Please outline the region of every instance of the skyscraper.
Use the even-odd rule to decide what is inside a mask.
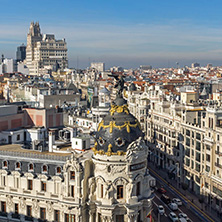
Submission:
[[[17,47],[16,58],[16,60],[17,62],[24,61],[26,57],[26,47],[23,43],[21,46]]]
[[[53,65],[58,64],[61,69],[67,68],[68,64],[67,53],[67,47],[65,39],[61,40],[56,40],[54,35],[52,34],[45,34],[42,36],[40,29],[39,22],[35,22],[37,23],[31,22],[28,35],[27,34],[27,39],[26,58],[27,66],[31,75],[38,75],[44,67],[49,66],[53,67]]]

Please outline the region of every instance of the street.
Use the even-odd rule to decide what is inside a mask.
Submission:
[[[201,221],[208,222],[215,222],[216,220],[211,218],[194,204],[193,205],[192,200],[188,200],[179,190],[175,189],[175,187],[171,185],[164,179],[155,171],[150,167],[147,168],[150,170],[150,174],[156,178],[156,183],[157,183],[156,187],[160,188],[161,186],[167,191],[166,195],[170,197],[170,199],[175,198],[180,198],[183,203],[183,205],[178,208],[179,209],[173,212],[178,216],[179,213],[185,213],[191,221],[196,222],[196,221],[201,222]],[[168,217],[169,213],[172,211],[160,198],[162,194],[155,190],[155,197],[153,201],[153,214],[155,214],[155,217],[158,218],[157,207],[159,205],[163,205],[165,209],[165,215],[161,216],[160,217],[158,221],[171,221]]]

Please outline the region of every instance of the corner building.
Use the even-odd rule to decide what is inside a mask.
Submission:
[[[96,142],[92,150],[77,154],[74,151],[71,153],[64,148],[55,152],[38,152],[21,148],[19,144],[6,145],[0,146],[0,221],[34,221],[79,222],[149,222],[147,216],[150,212],[152,207],[152,197],[150,186],[155,185],[155,179],[151,177],[147,168],[147,160],[148,150],[143,139],[143,135],[138,121],[129,111],[125,100],[120,95],[114,102],[107,116],[103,118],[99,125],[95,138]]]

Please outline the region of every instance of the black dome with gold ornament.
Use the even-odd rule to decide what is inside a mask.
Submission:
[[[128,107],[127,102],[122,96],[122,92],[117,95],[117,96],[112,105],[108,115],[99,123],[96,135],[96,142],[94,148],[93,147],[94,154],[99,154],[111,156],[112,155],[125,155],[127,150],[128,145],[139,138],[139,137],[143,137],[143,133],[141,129],[139,121],[130,113]]]

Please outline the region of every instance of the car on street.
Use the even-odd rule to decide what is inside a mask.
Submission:
[[[180,218],[179,217],[178,222],[186,222],[188,221],[184,218]]]
[[[174,212],[169,212],[171,213],[167,216],[169,217],[171,221],[176,222],[178,221],[178,217],[177,216]]]
[[[187,220],[188,218],[186,214],[184,213],[179,213],[178,217],[181,218],[183,218]]]
[[[178,206],[182,206],[182,201],[178,198],[174,198],[173,197],[172,202],[177,204]]]
[[[159,205],[157,209],[158,210],[158,214],[163,215],[164,215],[165,211],[164,207],[161,205]]]
[[[171,201],[171,200],[167,195],[163,194],[161,197],[161,199],[165,204],[169,204]]]
[[[160,188],[158,188],[157,191],[162,194],[165,194],[166,192],[166,190],[162,187]]]
[[[178,205],[175,203],[169,203],[168,205],[170,209],[176,211],[174,210],[178,210]]]

